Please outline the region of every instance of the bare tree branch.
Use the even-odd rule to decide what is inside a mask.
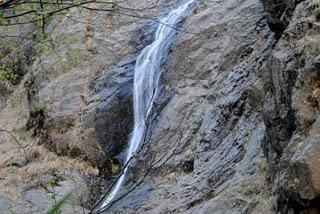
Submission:
[[[110,209],[113,205],[124,198],[142,184],[144,180],[150,172],[155,166],[156,168],[157,164],[161,163],[161,164],[158,168],[164,165],[175,155],[178,148],[179,147],[183,137],[183,132],[181,128],[180,127],[182,123],[183,119],[182,119],[178,127],[179,129],[179,140],[176,144],[175,147],[170,155],[166,158],[164,157],[168,156],[166,154],[164,155],[157,161],[150,163],[149,167],[146,170],[144,174],[138,183],[136,183],[133,187],[118,198],[110,203],[108,206],[100,209],[96,212],[92,212],[92,211],[89,213],[95,214],[99,214],[105,212]],[[158,139],[161,140],[162,138]]]
[[[127,16],[135,18],[149,20],[159,24],[164,25],[177,31],[186,33],[191,34],[198,35],[195,33],[180,29],[162,22],[154,18],[146,16],[135,14],[131,11],[143,11],[148,9],[152,9],[158,6],[158,0],[153,6],[144,8],[134,9],[125,7],[120,5],[113,2],[105,2],[93,0],[78,2],[80,3],[64,2],[53,2],[43,1],[39,1],[23,2],[16,2],[17,5],[34,3],[35,4],[40,4],[42,15],[41,13],[41,18],[31,18],[26,21],[22,21],[6,23],[0,23],[0,26],[4,26],[21,25],[35,23],[39,21],[45,21],[45,18],[56,15],[63,11],[73,8],[77,7],[88,10],[93,11],[110,12],[115,14]],[[21,13],[9,16],[4,16],[4,20],[9,20],[14,19],[20,17],[24,17],[29,14],[38,14],[38,10],[30,10]],[[111,9],[92,7],[87,5],[92,3],[99,4],[108,4],[115,5],[115,8],[109,8]],[[44,15],[44,8],[43,8],[45,4],[57,5],[62,7],[56,10],[48,11]],[[120,11],[119,9],[130,11],[132,13],[128,12]]]
[[[5,8],[9,6],[13,3],[15,2],[19,2],[19,0],[7,0],[9,1],[5,1],[5,2],[0,4],[0,8]]]
[[[148,131],[145,132],[145,135],[143,143],[138,151],[135,155],[131,157],[124,167],[123,167],[121,172],[118,176],[116,180],[114,180],[112,184],[104,195],[95,205],[88,214],[97,214],[102,213],[108,210],[109,209],[116,203],[125,197],[130,193],[136,189],[142,183],[145,178],[154,167],[159,163],[163,161],[163,162],[159,167],[163,165],[173,157],[182,140],[183,132],[181,128],[180,128],[183,121],[183,118],[178,125],[179,133],[179,140],[176,145],[171,154],[165,160],[163,159],[167,156],[165,155],[157,161],[151,160],[150,166],[147,168],[144,174],[140,180],[135,186],[115,200],[110,203],[107,207],[101,208],[99,210],[95,211],[98,205],[100,205],[107,196],[124,172],[124,169],[129,165],[132,160],[138,157],[139,157],[140,152],[141,154],[144,149],[145,145],[150,145],[151,137],[147,140],[146,138],[147,138]],[[167,131],[169,132],[165,132],[162,136],[158,137],[158,140],[153,143],[156,143],[158,142],[163,139],[171,132]],[[147,126],[147,130],[148,130],[150,126],[148,124]]]
[[[24,149],[28,146],[23,146],[17,139],[10,131],[4,129],[0,129],[0,132],[4,132],[8,134],[12,137],[19,147],[20,148]]]

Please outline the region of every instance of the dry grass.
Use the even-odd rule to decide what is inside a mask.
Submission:
[[[49,151],[45,148],[42,146],[34,146],[36,147],[29,148],[28,155],[27,159],[32,163],[28,164],[25,168],[33,168],[28,170],[35,171],[37,171],[42,168],[45,168],[47,172],[48,171],[53,172],[53,171],[66,170],[71,170],[73,169],[81,172],[86,175],[97,175],[98,171],[97,168],[94,167],[88,163],[77,159],[72,159],[68,157],[60,157],[58,156],[54,153]]]
[[[13,150],[4,155],[4,153],[0,154],[1,161],[0,170],[0,195],[5,195],[10,198],[14,200],[18,198],[21,192],[27,189],[34,188],[38,187],[42,185],[46,185],[46,181],[44,184],[43,178],[47,175],[50,175],[57,172],[61,173],[65,173],[72,174],[71,172],[79,172],[85,175],[89,175],[94,176],[98,175],[99,170],[88,163],[77,159],[73,159],[66,157],[60,157],[44,148],[43,146],[35,146],[27,149],[25,155],[16,151],[18,150]],[[19,167],[10,165],[10,161],[18,158],[22,158],[27,161],[25,166]]]

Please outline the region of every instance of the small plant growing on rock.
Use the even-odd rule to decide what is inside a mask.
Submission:
[[[25,73],[27,64],[27,56],[23,53],[20,52],[17,47],[14,46],[13,42],[7,41],[3,39],[0,38],[0,82],[9,82],[14,85],[18,83],[19,77],[23,75]]]
[[[44,102],[38,101],[34,101],[32,104],[32,112],[36,113],[36,112],[40,113],[38,112],[45,112],[46,110],[46,106]]]
[[[113,162],[111,164],[111,173],[113,174],[117,174],[118,173],[120,169],[119,165]]]
[[[6,81],[13,82],[17,80],[18,76],[19,75],[15,74],[14,70],[7,65],[1,65],[0,68],[0,81],[4,82]]]
[[[27,127],[26,125],[27,130],[31,130],[32,129],[34,133],[34,135],[42,136],[42,138],[45,134],[45,130],[43,129],[45,120],[46,116],[47,118],[46,106],[44,102],[40,101],[32,101],[30,105],[30,117],[27,122]]]
[[[109,178],[107,177],[113,176],[117,174],[121,171],[121,167],[119,162],[115,160],[110,159],[110,160],[107,161],[100,169],[100,176],[104,177],[105,178]]]
[[[66,195],[61,198],[58,202],[54,204],[48,213],[49,214],[55,214],[59,213],[60,208],[62,208],[65,203],[66,203],[69,198],[71,194],[72,193],[67,193]]]
[[[13,208],[10,208],[9,211],[10,214],[16,214],[16,213]]]
[[[39,43],[37,44],[33,47],[33,51],[35,52],[35,54],[39,56],[44,53],[48,51],[49,49],[49,47],[42,42],[43,43]]]
[[[52,179],[49,179],[47,183],[50,188],[52,189],[51,198],[53,201],[55,206],[57,202],[56,199],[56,195],[57,195],[55,191],[55,186],[59,185],[58,184],[58,180],[54,178],[50,178]]]

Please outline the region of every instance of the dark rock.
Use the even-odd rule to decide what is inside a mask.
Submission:
[[[126,61],[122,62],[110,69],[106,70],[104,75],[98,77],[91,83],[91,90],[86,101],[86,106],[83,110],[81,118],[85,129],[92,128],[96,131],[99,143],[105,153],[105,158],[110,158],[120,153],[123,149],[128,140],[129,133],[131,132],[133,125],[133,105],[132,101],[133,81],[133,67],[136,58],[133,56]]]
[[[261,0],[262,4],[263,3],[267,13],[267,17],[269,26],[272,31],[275,32],[278,37],[281,36],[281,35],[286,28],[290,22],[296,6],[299,3],[303,1],[304,0]]]
[[[317,156],[318,149],[316,145],[319,142],[318,135],[314,133],[318,126],[318,115],[316,94],[319,75],[314,70],[314,66],[317,66],[316,58],[318,55],[318,39],[316,39],[318,34],[313,27],[316,21],[313,17],[313,12],[317,6],[317,2],[303,2],[298,4],[289,24],[268,61],[264,71],[269,74],[264,81],[266,82],[270,81],[270,84],[266,84],[269,95],[265,100],[264,109],[264,119],[267,129],[267,137],[264,146],[264,150],[268,159],[268,175],[273,185],[273,189],[278,196],[278,206],[279,212],[283,213],[292,212],[296,213],[305,212],[311,208],[319,196],[318,187],[318,174],[316,168],[313,164],[316,162],[313,158]],[[309,153],[312,149],[313,154]]]

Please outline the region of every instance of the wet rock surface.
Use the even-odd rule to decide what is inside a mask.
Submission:
[[[126,196],[109,207],[107,213],[308,213],[319,211],[320,182],[319,165],[319,134],[320,122],[319,113],[320,91],[319,35],[320,29],[318,1],[227,0],[223,1],[200,1],[195,11],[183,21],[167,62],[163,67],[160,92],[155,104],[154,113],[150,118],[145,143],[137,158],[133,162],[126,179],[126,185],[121,192]],[[0,209],[10,213],[46,213],[53,203],[52,195],[57,194],[56,201],[69,192],[73,192],[71,199],[63,209],[63,213],[87,212],[119,173],[127,143],[133,124],[132,101],[133,73],[136,56],[152,39],[156,24],[149,20],[142,20],[110,13],[95,13],[88,11],[80,15],[75,11],[70,16],[82,22],[58,18],[48,28],[49,36],[56,42],[53,49],[48,49],[35,57],[32,65],[16,85],[1,86],[0,119],[1,128],[11,132],[0,132]],[[177,5],[177,1],[161,1],[160,6],[144,11],[145,15],[155,17],[162,16]],[[155,1],[127,1],[126,5],[132,7],[152,6]]]
[[[140,155],[147,159],[153,165],[144,164],[140,167],[150,168],[150,172],[144,179],[141,185],[120,202],[109,209],[111,212],[136,213],[213,213],[251,213],[261,204],[261,209],[268,210],[272,209],[271,203],[266,205],[264,201],[270,197],[264,173],[266,162],[260,145],[264,140],[266,129],[261,116],[253,110],[249,102],[249,94],[257,79],[261,65],[271,52],[274,42],[274,38],[264,18],[264,9],[260,1],[201,2],[195,12],[183,23],[183,30],[193,33],[182,33],[172,49],[170,59],[164,69],[164,83],[167,93],[171,94],[171,99],[161,112],[156,112],[157,118],[152,127],[153,132],[152,139],[148,142],[149,148]],[[145,172],[141,171],[136,179],[132,174],[136,184]],[[132,203],[136,206],[127,206]]]
[[[113,157],[117,155],[124,149],[124,145],[127,143],[129,134],[131,132],[133,125],[133,104],[132,100],[133,94],[132,95],[133,81],[133,71],[135,59],[134,55],[126,61],[121,62],[116,66],[105,72],[105,75],[99,76],[93,80],[89,95],[84,108],[83,107],[81,118],[85,129],[92,129],[96,131],[97,139],[103,150],[105,159]],[[102,165],[103,161],[99,164]]]

